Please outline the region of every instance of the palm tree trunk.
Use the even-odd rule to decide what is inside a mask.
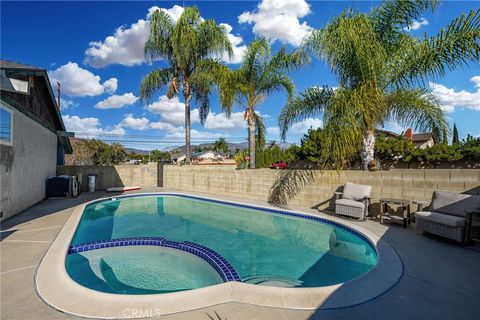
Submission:
[[[374,152],[375,138],[374,131],[372,130],[368,130],[364,136],[362,142],[362,149],[361,153],[362,163],[362,169],[364,170],[368,170],[368,166],[371,161],[374,160]]]
[[[253,111],[249,113],[248,122],[249,145],[249,168],[251,169],[255,169],[255,132],[256,134],[255,126],[255,122],[252,113]]]
[[[191,160],[191,133],[190,108],[190,104],[192,97],[191,93],[186,93],[184,97],[185,97],[185,144],[186,164],[190,164]]]

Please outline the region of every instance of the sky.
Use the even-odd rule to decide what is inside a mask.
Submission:
[[[238,66],[247,45],[257,37],[266,37],[270,41],[273,53],[283,45],[292,51],[297,47],[305,35],[324,26],[328,21],[350,6],[367,13],[379,3],[372,1],[316,1],[294,0],[263,0],[258,1],[169,1],[103,2],[85,1],[81,2],[65,1],[45,2],[1,1],[1,58],[45,68],[55,90],[57,81],[61,82],[61,113],[67,130],[75,132],[77,137],[98,138],[108,142],[118,141],[129,147],[148,150],[180,145],[184,143],[184,105],[181,98],[167,99],[165,88],[160,89],[150,104],[142,104],[138,98],[139,86],[144,76],[155,69],[166,66],[164,61],[146,62],[143,56],[143,45],[149,34],[149,14],[156,9],[164,10],[176,21],[186,6],[198,6],[201,16],[223,25],[234,47],[234,56],[222,60],[233,68]],[[441,103],[452,127],[456,123],[461,138],[471,135],[480,137],[480,64],[472,63],[462,68],[448,72],[444,77],[430,81],[428,85]],[[214,93],[211,98],[211,111],[204,126],[200,124],[195,102],[192,106],[192,144],[211,142],[222,136],[232,143],[245,141],[247,133],[242,110],[237,106],[229,119],[221,113],[218,96]],[[434,35],[457,16],[479,7],[479,1],[446,1],[434,12],[427,12],[404,31],[415,36]],[[299,92],[311,86],[338,85],[335,77],[324,62],[314,58],[310,65],[290,74]],[[277,119],[286,101],[286,93],[280,92],[269,95],[257,109],[266,121],[267,140],[280,140]],[[321,127],[323,115],[319,114],[292,126],[287,135],[286,142],[297,143],[308,129]],[[384,124],[384,129],[400,133],[406,129],[393,122]]]

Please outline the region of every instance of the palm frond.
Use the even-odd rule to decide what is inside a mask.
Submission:
[[[141,100],[145,103],[148,103],[157,90],[166,85],[169,84],[174,77],[174,70],[171,68],[165,68],[161,69],[158,69],[151,72],[143,79],[140,87],[140,91],[139,95]]]
[[[334,90],[327,86],[321,87],[323,88],[315,87],[309,88],[299,95],[288,100],[288,101],[282,110],[279,116],[279,125],[281,137],[284,141],[289,127],[294,123],[305,119],[312,116],[316,115],[325,109],[332,101],[334,94]]]
[[[216,24],[214,20],[209,19],[201,22],[198,28],[199,36],[199,47],[200,56],[203,58],[214,56],[220,56],[226,52],[230,58],[233,54],[232,45],[228,39],[226,31],[224,27]]]
[[[170,38],[172,31],[174,27],[174,23],[170,16],[166,13],[160,10],[155,10],[152,14],[150,18],[150,34],[149,38],[145,44],[144,49],[144,54],[147,60],[152,60],[158,58],[167,58],[171,55],[172,51],[170,42]]]
[[[437,36],[425,38],[420,42],[413,43],[402,52],[404,58],[402,63],[397,63],[393,71],[391,82],[398,85],[406,84],[423,83],[429,78],[437,78],[444,75],[446,69],[452,70],[459,67],[466,66],[469,61],[480,62],[480,9],[476,10],[471,10],[468,15],[463,15],[455,19],[446,27],[441,30]]]
[[[192,64],[196,63],[200,55],[200,43],[199,45],[200,38],[197,29],[200,23],[200,15],[198,9],[195,7],[187,7],[177,21],[172,31],[171,37],[172,47],[173,48],[172,53],[178,67],[185,73],[185,77],[189,78],[192,67]]]
[[[241,66],[240,68],[244,71],[245,78],[248,82],[252,81],[254,77],[262,73],[260,70],[263,65],[263,61],[270,55],[270,47],[268,41],[264,38],[260,38],[262,39],[257,39],[251,42],[244,55]]]
[[[394,45],[399,36],[403,30],[403,28],[411,26],[414,20],[419,18],[423,12],[430,9],[432,11],[436,9],[441,1],[439,0],[391,0],[387,1],[383,1],[371,14],[371,18],[374,23],[376,32],[384,43]]]
[[[387,96],[388,111],[389,109],[388,119],[397,122],[401,125],[406,126],[412,126],[416,130],[426,132],[439,131],[437,132],[449,131],[444,111],[436,98],[429,90],[420,88],[412,89],[405,88],[398,90]]]
[[[265,132],[266,132],[265,124],[263,118],[258,112],[254,112],[254,120],[256,131],[256,138],[258,143],[259,141],[261,145],[263,141],[263,145],[265,144],[266,138]]]
[[[315,31],[305,39],[302,48],[313,52],[328,63],[331,69],[338,77],[340,85],[354,87],[363,81],[373,81],[378,82],[386,63],[387,57],[387,53],[383,45],[380,41],[368,16],[351,11],[345,11],[322,29]]]
[[[258,85],[255,90],[262,95],[260,96],[265,96],[270,94],[270,93],[278,91],[283,88],[286,92],[289,100],[294,96],[295,86],[293,82],[287,75],[283,74],[274,74],[267,78],[262,78],[262,82],[258,83]]]

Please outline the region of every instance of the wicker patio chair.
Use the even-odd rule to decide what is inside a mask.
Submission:
[[[336,192],[335,209],[335,214],[340,215],[348,216],[360,219],[365,221],[368,212],[372,189],[372,187],[368,185],[355,184],[351,183],[346,183],[343,189],[343,192]]]
[[[432,197],[432,201],[430,207],[430,211],[421,211],[415,212],[416,229],[428,233],[434,234],[461,242],[468,242],[470,237],[470,232],[472,227],[480,227],[480,196],[454,193],[450,192],[434,191]]]

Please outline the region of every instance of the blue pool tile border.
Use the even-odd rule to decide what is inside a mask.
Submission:
[[[349,227],[337,222],[317,216],[315,216],[299,213],[273,208],[260,207],[253,205],[244,204],[200,197],[184,194],[168,193],[150,193],[146,194],[141,194],[123,195],[110,198],[110,200],[118,200],[127,198],[161,196],[166,196],[181,197],[204,201],[244,208],[260,211],[300,218],[323,223],[343,230],[353,234],[368,244],[378,255],[378,251],[375,245],[371,241],[370,239],[361,233]],[[100,200],[99,203],[109,200]],[[92,204],[97,204],[97,202],[93,202]]]
[[[179,242],[166,239],[162,237],[132,237],[130,238],[122,238],[107,240],[103,240],[94,242],[72,245],[70,245],[67,254],[74,254],[94,250],[113,247],[136,246],[157,246],[171,248],[190,253],[202,259],[211,265],[219,274],[224,282],[233,281],[242,281],[238,273],[231,264],[216,252],[204,246],[190,242]]]

